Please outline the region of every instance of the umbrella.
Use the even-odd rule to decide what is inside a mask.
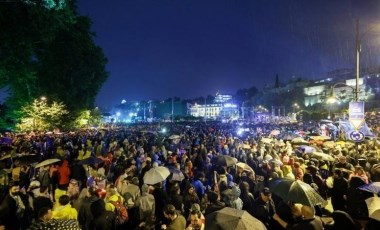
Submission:
[[[327,141],[323,143],[323,147],[328,148],[334,148],[336,145],[337,144],[333,141]]]
[[[312,207],[321,203],[324,207],[327,203],[310,185],[301,181],[284,178],[279,178],[269,182],[269,187],[272,192],[280,197],[286,201],[291,201]]]
[[[245,149],[251,149],[251,146],[248,144],[244,144],[243,147]]]
[[[156,184],[165,180],[170,174],[170,172],[168,168],[162,166],[159,166],[152,168],[148,171],[145,174],[143,179],[145,184]]]
[[[15,153],[17,154],[7,154],[3,156],[2,156],[0,160],[5,160],[12,159],[15,165],[26,165],[38,162],[39,158],[39,156],[35,154],[19,154]]]
[[[169,139],[177,139],[182,138],[178,135],[173,135],[169,136]]]
[[[9,137],[1,137],[0,140],[0,145],[12,145],[13,139]]]
[[[241,168],[246,171],[249,171],[253,172],[253,169],[247,164],[242,162],[238,162],[236,165],[236,166]]]
[[[331,138],[327,136],[310,136],[310,139],[315,140],[322,140],[320,141],[330,140]]]
[[[223,208],[223,209],[213,212],[206,216],[205,225],[205,229],[210,230],[249,230],[253,229],[258,230],[266,230],[265,225],[259,220],[255,218],[246,211],[232,208],[228,207]]]
[[[61,161],[60,159],[48,159],[46,160],[45,160],[39,163],[35,166],[35,168],[39,168],[45,166]]]
[[[332,156],[328,154],[320,152],[314,152],[312,153],[311,154],[311,155],[321,158],[323,160],[331,161],[335,161],[335,158]]]
[[[269,135],[276,136],[280,134],[280,130],[273,130],[269,133],[271,134]]]
[[[316,149],[315,148],[311,146],[302,145],[298,148],[301,150],[305,153],[311,153],[316,152]]]
[[[11,145],[0,145],[0,151],[2,151],[6,152],[12,150],[13,150],[13,146]]]
[[[380,198],[376,196],[366,199],[365,201],[367,205],[369,216],[369,218],[376,219],[374,220],[380,221]]]
[[[227,155],[221,155],[217,156],[212,159],[212,163],[216,165],[224,166],[228,166],[227,167],[235,165],[237,163],[237,159]]]
[[[178,181],[181,182],[184,178],[185,180],[185,177],[181,170],[174,168],[170,170],[170,179],[174,181]]]
[[[99,164],[103,162],[102,160],[96,157],[92,156],[89,157],[78,162],[79,165],[92,165]]]
[[[308,142],[302,138],[300,137],[298,137],[293,139],[292,138],[291,143],[295,144],[299,144],[306,145],[310,143]]]
[[[375,182],[367,184],[366,184],[362,186],[358,187],[358,189],[373,193],[380,195],[380,182]]]
[[[300,137],[300,136],[296,134],[292,134],[288,133],[284,135],[279,137],[281,138],[279,139],[282,139],[286,141],[290,141],[298,137]]]

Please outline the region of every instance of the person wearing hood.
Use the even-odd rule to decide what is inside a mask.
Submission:
[[[142,195],[138,197],[135,203],[135,206],[138,207],[140,221],[146,221],[151,215],[155,213],[155,202],[154,197],[153,195],[149,193],[149,186],[146,184],[145,183],[142,187]]]
[[[72,219],[77,220],[78,214],[77,210],[71,206],[70,201],[70,199],[68,195],[62,195],[59,199],[59,205],[53,209],[52,218],[55,219],[62,219],[67,220]]]
[[[228,207],[234,208],[240,210],[244,209],[243,208],[243,202],[240,197],[241,192],[240,188],[235,185],[231,187],[233,188],[228,189],[224,192],[225,198],[225,202]]]
[[[0,209],[0,223],[8,230],[18,230],[22,227],[26,227],[29,223],[27,223],[27,217],[28,204],[27,200],[28,200],[20,190],[18,182],[13,182],[13,181],[9,183],[9,192],[1,202]]]
[[[272,221],[272,217],[276,212],[274,203],[271,197],[271,191],[266,187],[265,187],[261,190],[259,198],[258,196],[253,203],[253,212],[254,216],[258,219],[269,229],[270,226]]]
[[[91,204],[91,212],[94,218],[94,219],[91,223],[91,227],[89,227],[93,230],[112,230],[116,229],[116,215],[114,212],[108,211],[106,210],[104,201],[100,199],[98,199]]]
[[[88,189],[87,187],[87,192],[86,197],[85,197],[78,213],[78,218],[79,224],[83,230],[88,230],[92,229],[90,227],[91,223],[94,219],[94,218],[91,211],[91,204],[99,199],[98,195],[95,188],[93,187],[89,187]]]
[[[69,162],[65,159],[66,160],[63,160],[62,164],[58,169],[58,188],[62,190],[66,190],[69,184],[70,180],[71,170],[69,166]]]

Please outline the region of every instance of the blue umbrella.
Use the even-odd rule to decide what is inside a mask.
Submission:
[[[374,193],[380,195],[380,182],[374,182],[372,183],[366,184],[362,186],[358,187],[358,189],[369,192]]]

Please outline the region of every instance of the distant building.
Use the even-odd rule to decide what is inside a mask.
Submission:
[[[214,119],[219,118],[238,118],[239,116],[239,110],[238,105],[233,102],[233,98],[232,95],[221,94],[217,93],[215,98],[213,102],[210,104],[203,104],[203,105],[195,103],[194,105],[189,105],[188,108],[188,112],[191,116],[200,117],[210,118]]]

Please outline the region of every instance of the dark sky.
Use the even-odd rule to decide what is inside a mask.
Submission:
[[[326,72],[339,68],[355,68],[355,19],[360,19],[360,31],[371,30],[363,37],[362,66],[380,65],[380,0],[200,0],[79,0],[78,7],[80,14],[90,17],[93,22],[92,31],[96,33],[95,43],[102,47],[109,62],[107,66],[110,75],[97,97],[97,106],[112,106],[124,99],[128,101],[152,99],[164,99],[174,96],[188,99],[220,92],[233,94],[240,88],[247,88],[254,86],[261,88],[266,84],[273,84],[277,73],[283,83],[294,76],[312,79],[324,77]]]

